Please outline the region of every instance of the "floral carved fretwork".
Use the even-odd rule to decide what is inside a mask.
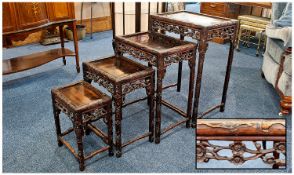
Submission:
[[[90,113],[85,113],[82,115],[83,119],[83,123],[88,123],[86,122],[94,121],[101,118],[105,115],[107,114],[107,110],[103,108],[98,108],[100,109],[97,109],[94,111]]]
[[[171,32],[185,36],[190,37],[197,40],[200,40],[201,31],[196,29],[171,24],[155,20],[154,20],[152,24],[151,29],[153,31],[163,30],[166,31]],[[212,39],[217,37],[226,38],[232,38],[235,34],[236,26],[227,26],[225,27],[221,27],[208,30],[207,40],[212,40]]]
[[[56,102],[54,103],[56,108],[57,108],[69,117],[72,122],[76,121],[74,119],[74,113],[68,110],[68,108],[64,106],[60,103],[58,101],[54,101]]]
[[[285,154],[286,152],[285,146],[286,148],[285,142],[275,142],[273,147],[272,148],[262,149],[262,148],[261,144],[256,141],[252,141],[255,147],[254,149],[248,148],[243,142],[239,141],[235,141],[227,146],[220,146],[212,144],[208,141],[203,141],[203,140],[197,142],[197,162],[207,162],[212,159],[219,160],[226,160],[236,165],[240,165],[249,160],[255,160],[259,158],[261,158],[265,163],[270,164],[278,164],[284,166],[285,166],[285,159],[278,158],[274,158],[273,153]],[[229,150],[233,151],[231,156],[226,156],[220,155],[220,151],[222,151],[223,150]],[[245,154],[247,155],[249,156],[245,156]]]
[[[94,81],[105,88],[112,94],[114,93],[114,88],[112,83],[107,80],[107,79],[96,74],[94,74],[88,71],[86,71],[85,74],[86,74],[85,77]]]
[[[133,56],[138,59],[143,60],[148,62],[154,66],[156,66],[156,62],[157,58],[156,56],[150,53],[148,53],[136,48],[122,43],[118,41],[116,41],[116,51],[118,52],[131,54],[129,55]]]
[[[200,31],[193,29],[192,29],[185,27],[179,27],[179,26],[167,23],[155,20],[154,20],[152,24],[151,29],[153,31],[162,30],[166,31],[171,32],[185,36],[192,37],[194,39],[199,40],[200,38]]]
[[[137,80],[123,84],[122,87],[122,94],[124,95],[133,91],[137,89],[144,88],[150,86],[151,82],[150,83],[150,79],[139,79],[141,80]]]
[[[208,38],[206,39],[211,40],[212,40],[212,39],[217,37],[224,38],[232,38],[235,34],[236,27],[234,26],[230,26],[228,27],[227,27],[223,28],[225,27],[220,28],[212,29],[208,31]]]
[[[171,55],[166,56],[164,59],[164,66],[166,67],[173,63],[177,63],[181,61],[193,59],[194,55],[194,54],[193,50],[189,50],[191,51],[183,52],[178,52]]]

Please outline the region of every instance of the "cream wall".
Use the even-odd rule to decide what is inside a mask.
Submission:
[[[110,3],[108,2],[96,2],[92,4],[93,14],[93,18],[109,16],[111,16],[110,7]],[[83,19],[90,19],[91,15],[91,7],[90,2],[84,2],[83,9]],[[76,2],[74,3],[75,9],[75,16],[77,20],[80,20],[81,16],[81,2]]]
[[[125,34],[128,34],[135,33],[135,2],[125,2]],[[116,33],[116,35],[123,35],[123,14],[122,16],[123,10],[123,3],[115,3],[115,17],[116,25],[115,23],[116,29],[115,27]],[[142,2],[141,5],[141,31],[147,31],[148,29],[148,2]],[[150,13],[153,14],[157,13],[157,2],[152,2],[150,5]],[[161,10],[161,3],[159,3],[159,13]]]

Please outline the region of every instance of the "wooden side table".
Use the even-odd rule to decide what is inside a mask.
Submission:
[[[125,53],[131,55],[136,59],[146,61],[148,62],[149,66],[155,66],[157,69],[156,108],[155,131],[155,143],[160,143],[160,135],[165,133],[170,130],[183,123],[186,123],[186,127],[190,127],[191,114],[193,95],[194,84],[195,74],[195,57],[196,53],[197,45],[193,43],[179,40],[159,33],[153,32],[141,32],[133,34],[122,36],[116,36],[113,43],[114,49],[117,55],[121,55]],[[188,61],[190,71],[189,88],[187,106],[187,110],[186,112],[180,109],[174,105],[162,99],[162,90],[178,85],[176,84],[170,85],[163,87],[163,81],[166,71],[167,67],[174,63],[178,63],[182,61]],[[161,105],[166,106],[181,115],[184,119],[172,124],[165,128],[161,132]]]
[[[198,49],[199,53],[198,62],[198,68],[195,92],[194,104],[192,122],[192,123],[195,128],[196,118],[201,118],[210,112],[218,108],[220,108],[221,113],[225,110],[225,105],[230,75],[231,67],[233,59],[238,24],[237,20],[207,15],[183,11],[178,11],[180,12],[165,13],[154,15],[150,15],[149,26],[149,30],[156,32],[162,31],[166,31],[174,33],[179,34],[182,40],[186,37],[190,37],[197,40],[199,45]],[[223,89],[222,99],[220,104],[212,107],[205,112],[198,116],[198,110],[200,93],[202,74],[205,57],[206,52],[208,47],[208,41],[210,41],[216,37],[230,38],[230,47]]]
[[[84,161],[91,158],[96,155],[100,153],[109,150],[109,156],[113,156],[112,123],[112,103],[111,98],[101,92],[92,86],[88,83],[84,81],[80,81],[58,88],[52,89],[52,94],[53,112],[55,121],[58,146],[65,145],[73,154],[78,160],[80,164],[80,170],[83,171],[85,167],[84,165]],[[90,130],[104,141],[107,145],[107,146],[92,152],[85,156],[83,144],[83,140],[84,134],[86,130]],[[61,112],[65,113],[73,123],[73,127],[67,130],[62,133],[61,131],[59,115]],[[64,136],[72,132],[74,131],[76,135],[78,149],[77,153],[72,146],[66,141],[65,142]],[[93,125],[93,122],[103,118],[105,122],[106,121],[108,133],[107,134],[102,131]]]
[[[84,63],[83,64],[83,71],[84,81],[91,82],[92,80],[108,90],[112,94],[115,107],[115,136],[116,156],[121,158],[122,152],[122,148],[128,145],[144,138],[149,137],[149,141],[153,143],[154,133],[154,70],[133,61],[123,57],[112,56]],[[149,132],[145,133],[130,140],[122,144],[121,138],[121,134],[122,108],[126,106],[149,98]],[[125,95],[134,91],[142,88],[146,88],[147,97],[136,100],[128,103],[124,103],[124,99]]]
[[[61,48],[49,50],[47,51],[35,53],[29,55],[16,57],[14,58],[6,59],[2,61],[3,75],[5,75],[19,72],[34,68],[45,64],[59,58],[63,58],[63,64],[66,65],[66,61],[65,56],[74,56],[76,61],[76,67],[78,74],[80,71],[79,61],[78,42],[76,30],[76,22],[73,18],[68,20],[65,20],[50,22],[39,26],[21,30],[9,32],[4,32],[2,35],[4,39],[11,38],[16,36],[34,32],[45,29],[53,27],[59,27],[60,38],[61,42]],[[64,37],[63,26],[68,25],[73,29],[74,47],[75,51],[74,52],[64,47]]]

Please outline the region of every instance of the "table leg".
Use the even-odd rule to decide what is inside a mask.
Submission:
[[[230,76],[231,68],[234,54],[234,50],[235,46],[234,43],[235,39],[232,39],[230,42],[230,47],[228,59],[225,78],[223,89],[222,98],[221,103],[220,112],[223,112],[225,108],[226,98],[227,92]]]
[[[121,133],[121,129],[122,111],[122,90],[120,85],[118,86],[116,86],[114,98],[115,112],[115,141],[116,153],[116,157],[121,157],[122,153],[122,148]]]
[[[177,92],[180,92],[181,90],[181,85],[182,71],[182,61],[179,62],[178,73],[177,88]],[[184,35],[180,35],[180,40],[184,40]]]
[[[147,104],[150,105],[150,98],[148,95],[147,102]],[[155,79],[153,78],[151,83],[153,83],[153,88],[155,84]],[[152,64],[148,62],[148,67],[151,68],[152,68]],[[148,94],[148,93],[146,90],[147,96]]]
[[[63,25],[60,25],[59,28],[60,38],[61,44],[61,48],[64,48],[64,36]],[[63,64],[66,65],[66,60],[64,55],[63,58]]]
[[[79,116],[75,117],[74,128],[74,129],[76,136],[78,149],[78,153],[79,165],[80,171],[83,171],[85,168],[84,163],[84,159],[83,142],[83,134],[84,136],[82,124],[81,117],[77,117]]]
[[[59,139],[60,136],[61,138],[61,130],[60,123],[60,119],[59,115],[61,111],[60,110],[56,108],[53,95],[52,96],[52,101],[53,111],[55,123],[56,129],[57,139],[58,145],[60,148],[63,144]]]
[[[149,141],[152,142],[153,142],[154,138],[154,74],[152,74],[152,77],[148,80],[145,81],[150,81],[150,83],[146,83],[149,85],[146,88],[147,93],[149,102],[148,105],[149,103],[149,131],[151,134],[149,137]]]
[[[113,123],[112,120],[112,106],[111,103],[108,107],[107,111],[109,111],[109,114],[107,114],[107,122],[108,134],[108,138],[109,152],[109,156],[113,156],[114,155],[113,150],[113,131],[112,126],[113,128],[112,123]]]
[[[76,28],[76,23],[77,22],[73,21],[72,26],[73,31],[74,47],[75,51],[76,63],[76,68],[78,73],[80,72],[79,59],[78,43],[78,40]]]
[[[187,110],[187,116],[189,119],[186,123],[186,127],[189,128],[190,126],[190,122],[192,117],[191,112],[192,114],[193,92],[194,88],[195,72],[195,68],[196,54],[194,50],[193,54],[193,58],[189,60],[188,65],[189,63],[190,72],[189,89],[188,97]]]
[[[157,80],[156,97],[156,111],[155,128],[155,143],[158,144],[160,143],[161,127],[161,108],[162,92],[163,80],[165,72],[165,69],[162,69],[158,68],[157,71]]]
[[[194,105],[193,110],[192,123],[193,127],[196,126],[196,119],[198,115],[199,100],[200,96],[201,85],[202,75],[203,67],[205,58],[205,54],[207,50],[208,46],[208,44],[206,40],[201,40],[199,43],[199,49],[198,47],[199,55],[198,67],[197,74],[196,85],[195,90]]]

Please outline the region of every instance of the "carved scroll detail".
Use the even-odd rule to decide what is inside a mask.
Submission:
[[[208,40],[210,40],[216,37],[225,38],[232,38],[235,34],[235,26],[228,26],[230,27],[221,28],[213,29],[208,31]]]
[[[116,41],[116,51],[118,52],[131,54],[129,55],[136,57],[138,59],[143,60],[148,62],[154,66],[156,66],[156,62],[157,58],[156,56],[150,53],[142,51],[142,50],[136,48],[122,43],[118,41]]]
[[[90,113],[85,113],[82,115],[83,121],[83,123],[88,123],[86,122],[94,121],[103,117],[103,116],[107,114],[107,110],[103,108],[98,108],[100,109],[97,109],[94,111]]]
[[[180,53],[182,52],[178,52],[171,55],[166,56],[164,59],[164,66],[166,67],[173,63],[177,63],[181,61],[193,59],[194,54],[193,50],[189,50],[191,51]]]
[[[100,76],[96,74],[94,74],[88,71],[85,72],[86,75],[84,76],[94,81],[105,88],[112,94],[114,93],[114,88],[112,83],[107,80],[107,79]]]
[[[103,116],[107,114],[107,110],[103,108],[98,108],[100,109],[97,109],[89,113],[85,113],[78,117],[82,117],[83,122],[81,123],[86,123],[92,121],[102,118]],[[68,108],[64,106],[60,103],[58,101],[54,101],[56,102],[54,103],[57,108],[61,111],[68,116],[71,121],[74,122],[76,121],[74,117],[75,117],[74,113],[68,110]]]
[[[255,160],[259,158],[261,158],[265,163],[270,164],[274,164],[278,163],[283,165],[284,167],[285,165],[285,160],[283,160],[279,158],[275,158],[272,154],[275,152],[281,153],[285,155],[285,146],[286,148],[285,142],[276,142],[273,147],[274,148],[262,149],[261,144],[260,144],[255,141],[251,141],[254,143],[255,149],[251,149],[246,146],[245,144],[240,141],[235,141],[231,144],[228,146],[220,146],[212,144],[208,141],[198,141],[196,150],[197,152],[197,162],[207,162],[212,159],[219,160],[226,160],[236,165],[240,165],[249,160]],[[220,155],[219,152],[223,150],[231,150],[233,155],[229,157]],[[245,157],[244,153],[248,153],[251,155]]]
[[[141,79],[139,80],[138,80],[126,83],[122,85],[122,93],[123,95],[131,92],[137,89],[138,89],[150,86],[151,82],[150,83],[150,79]]]
[[[74,119],[74,113],[68,110],[68,108],[67,108],[57,101],[54,102],[56,103],[54,103],[57,108],[69,117],[72,122],[76,121]]]
[[[188,36],[193,38],[194,39],[199,40],[200,38],[200,31],[196,30],[197,29],[192,29],[185,27],[179,27],[179,26],[167,23],[155,20],[154,19],[151,28],[152,31],[164,30],[165,31],[171,32],[185,36]]]

